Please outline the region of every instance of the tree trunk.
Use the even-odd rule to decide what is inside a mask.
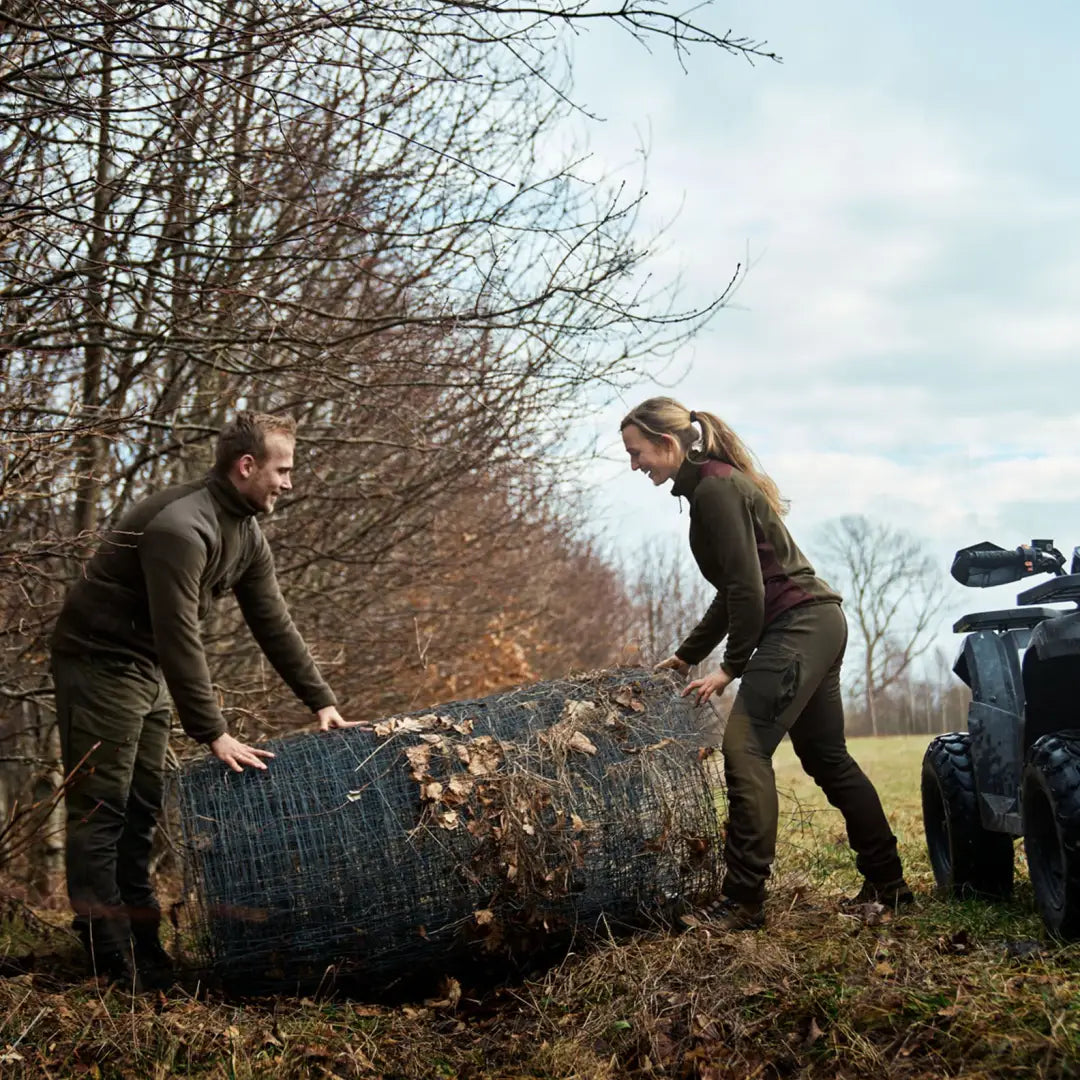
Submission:
[[[865,663],[866,707],[871,729],[871,734],[876,737],[878,733],[872,674],[872,654],[868,648]]]
[[[100,52],[102,66],[97,155],[91,230],[87,259],[87,278],[85,308],[88,339],[85,343],[82,385],[83,418],[93,425],[100,404],[105,352],[106,319],[105,304],[106,256],[108,241],[107,224],[110,202],[111,151],[110,118],[112,87],[112,50],[107,47]],[[101,459],[101,436],[90,430],[80,438],[76,459],[76,493],[73,524],[76,534],[89,533],[96,525],[98,488],[96,475]]]

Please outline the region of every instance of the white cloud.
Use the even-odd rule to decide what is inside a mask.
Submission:
[[[980,71],[927,70],[926,91],[908,77],[930,62],[918,35],[894,41],[882,32],[876,64],[906,75],[876,78],[840,28],[828,54],[835,68],[822,68],[823,43],[795,18],[796,34],[780,51],[818,50],[798,66],[718,69],[703,79],[680,79],[657,68],[594,71],[598,107],[613,118],[596,142],[595,170],[627,163],[634,124],[652,131],[646,226],[678,215],[652,268],[660,278],[682,271],[689,295],[700,301],[716,293],[748,251],[752,268],[731,306],[685,354],[689,370],[674,389],[645,380],[594,422],[609,439],[625,406],[659,391],[722,414],[747,440],[793,502],[792,530],[805,548],[828,517],[860,512],[925,538],[945,574],[954,549],[987,538],[1009,547],[1034,536],[1053,536],[1065,550],[1080,540],[1080,206],[1074,182],[1080,162],[1071,140],[1047,141],[1045,115],[1024,116],[1019,103],[1076,99],[1079,70],[1062,62],[1034,100],[1000,82],[1013,74],[995,67],[990,114]],[[629,543],[658,530],[681,544],[687,521],[619,463],[597,469],[597,518]],[[1010,604],[1016,587],[975,594],[951,583],[949,620],[965,610]],[[625,86],[629,109],[616,107]],[[1017,106],[1007,121],[1002,100]],[[860,8],[867,29],[875,17]]]

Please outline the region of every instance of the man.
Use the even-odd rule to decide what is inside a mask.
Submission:
[[[237,773],[247,766],[264,770],[271,753],[245,744],[229,734],[211,680],[199,627],[212,602],[231,589],[258,644],[289,687],[315,714],[320,729],[356,726],[341,719],[334,698],[292,621],[278,587],[269,547],[255,516],[272,511],[280,494],[290,491],[296,424],[291,418],[244,412],[220,432],[214,469],[199,481],[167,488],[140,501],[125,514],[66,597],[52,640],[52,668],[65,773],[76,773],[66,793],[67,825],[66,872],[75,923],[95,971],[136,986],[166,982],[172,964],[159,939],[160,910],[149,878],[150,845],[163,798],[165,760],[171,717],[169,693],[184,731]]]

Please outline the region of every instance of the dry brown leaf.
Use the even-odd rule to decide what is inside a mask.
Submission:
[[[696,1013],[692,1019],[692,1024],[695,1029],[698,1037],[711,1040],[719,1038],[719,1032],[715,1020],[706,1014]]]
[[[436,814],[436,820],[441,827],[450,831],[456,830],[460,822],[458,811],[450,809]]]
[[[500,760],[500,754],[494,739],[490,736],[479,736],[467,744],[458,744],[454,747],[458,757],[472,776],[484,776],[498,771]]]
[[[637,697],[629,686],[623,686],[618,689],[612,697],[615,703],[636,712],[644,712],[646,707],[643,702]]]
[[[598,708],[596,702],[588,701],[572,700],[565,703],[561,719],[571,724],[586,723],[595,718]]]
[[[499,762],[497,757],[493,755],[479,755],[470,759],[467,768],[470,774],[476,776],[482,776],[489,775],[497,771]]]
[[[384,738],[392,734],[405,733],[416,733],[426,730],[428,726],[424,724],[425,717],[392,717],[373,726],[373,731],[378,736]]]
[[[448,783],[449,790],[453,795],[461,797],[466,797],[471,794],[474,786],[474,780],[469,777],[458,774],[451,777]]]
[[[581,817],[575,813],[571,813],[570,818],[571,827],[575,831],[584,831],[586,827],[585,823]]]
[[[494,912],[489,909],[479,909],[474,912],[474,917],[478,925],[484,926],[493,922],[495,917]]]
[[[568,740],[567,745],[569,748],[590,756],[597,754],[597,747],[581,731],[575,731]]]
[[[406,748],[405,755],[410,764],[410,771],[413,778],[422,782],[427,774],[432,748],[424,743]]]
[[[436,999],[428,999],[424,1001],[425,1006],[432,1008],[455,1010],[462,996],[462,991],[459,981],[451,977],[447,977],[442,987],[443,997]]]
[[[437,781],[433,781],[421,785],[421,796],[423,800],[438,801],[442,798],[444,790],[443,784]]]
[[[472,733],[474,726],[474,721],[470,718],[466,718],[462,720],[451,724],[452,729],[460,734],[468,735]]]

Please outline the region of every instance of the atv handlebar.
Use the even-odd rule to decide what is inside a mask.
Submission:
[[[1014,549],[1003,549],[988,542],[957,551],[951,569],[951,575],[963,585],[973,587],[989,587],[1016,581],[1030,575],[1044,573],[1062,574],[1065,558],[1053,545],[1052,540],[1033,540],[1030,545],[1020,545]]]
[[[988,569],[1003,567],[1022,566],[1026,560],[1023,546],[1011,550],[987,551],[972,551],[964,553],[966,565]]]

